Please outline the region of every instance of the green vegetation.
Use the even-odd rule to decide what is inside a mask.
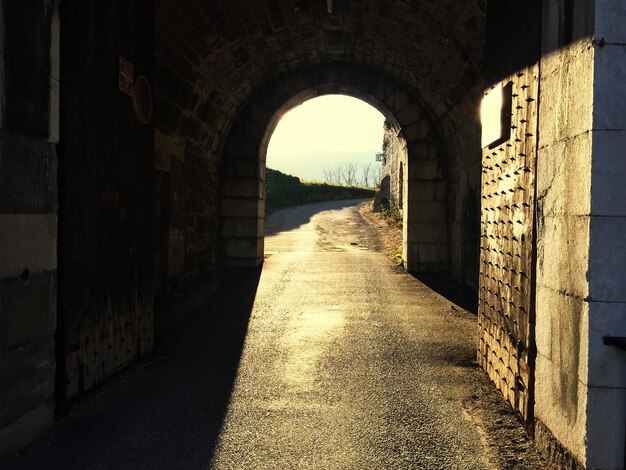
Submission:
[[[380,218],[384,220],[390,225],[396,226],[398,228],[402,229],[403,223],[403,219],[402,215],[398,209],[394,207],[390,208],[384,208],[378,212],[375,212]]]
[[[325,183],[307,182],[302,182],[299,178],[282,173],[268,168],[266,171],[266,179],[265,183],[266,191],[266,211],[271,212],[286,207],[309,203],[333,200],[357,199],[364,198],[372,198],[375,193],[374,189],[346,186],[330,185]]]

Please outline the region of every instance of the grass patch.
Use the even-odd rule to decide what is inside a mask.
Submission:
[[[266,211],[271,212],[282,208],[309,203],[337,200],[369,198],[373,198],[375,189],[329,185],[325,183],[313,182],[302,182],[299,178],[268,168],[266,171],[266,178],[265,182],[266,192]]]
[[[390,225],[394,226],[401,229],[403,225],[403,218],[401,212],[396,208],[390,208],[388,209],[383,209],[380,211],[375,213],[378,217],[382,219]]]

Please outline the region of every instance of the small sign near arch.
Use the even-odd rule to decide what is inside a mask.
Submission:
[[[146,77],[142,75],[136,79],[135,83],[133,101],[135,113],[139,121],[143,124],[147,124],[151,121],[153,113],[153,102],[150,83]]]

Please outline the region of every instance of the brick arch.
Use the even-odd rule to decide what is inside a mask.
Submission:
[[[291,108],[311,98],[329,94],[344,94],[363,100],[376,108],[401,130],[407,149],[407,159],[404,178],[406,208],[403,212],[405,230],[404,241],[404,254],[407,270],[420,272],[447,269],[449,260],[446,223],[446,204],[445,163],[432,116],[420,99],[392,78],[374,70],[349,64],[332,64],[324,66],[306,68],[286,74],[259,90],[235,119],[225,140],[220,167],[221,192],[220,233],[224,263],[235,266],[258,266],[263,260],[264,192],[265,158],[270,138],[280,118]]]

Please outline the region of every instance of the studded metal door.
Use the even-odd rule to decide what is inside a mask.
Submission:
[[[533,409],[534,355],[535,348],[534,321],[534,268],[535,252],[534,229],[535,179],[537,138],[537,114],[538,66],[530,66],[501,83],[510,93],[511,122],[509,138],[492,148],[484,148],[482,156],[481,227],[479,293],[479,339],[478,362],[515,410],[528,422],[532,421]]]

